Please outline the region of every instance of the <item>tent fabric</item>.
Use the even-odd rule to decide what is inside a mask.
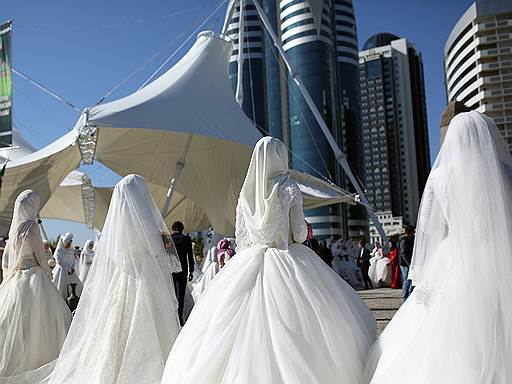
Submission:
[[[79,166],[81,158],[80,152],[76,142],[78,134],[73,130],[49,145],[37,151],[25,141],[16,142],[16,136],[13,137],[13,147],[0,149],[0,158],[8,160],[0,194],[0,233],[6,234],[9,228],[16,198],[23,190],[32,189],[38,192],[41,202],[41,206],[45,205],[60,184],[71,171]]]
[[[297,182],[302,193],[304,209],[312,209],[334,204],[355,204],[355,199],[353,195],[330,182],[324,181],[306,173],[294,170],[290,170],[290,175],[293,180]]]
[[[74,170],[68,174],[66,178],[62,181],[60,185],[51,196],[47,203],[43,207],[40,213],[41,218],[48,219],[58,219],[82,223],[86,223],[85,208],[83,204],[82,189],[83,178],[86,174],[79,170]]]
[[[87,123],[98,128],[98,138],[95,158],[122,176],[132,173],[141,174],[148,183],[162,186],[167,189],[177,170],[177,164],[184,159],[183,172],[177,183],[176,191],[191,200],[208,218],[212,226],[220,233],[230,233],[236,205],[231,204],[237,199],[249,162],[253,147],[261,135],[244,113],[234,99],[228,74],[228,68],[232,47],[230,42],[212,33],[201,33],[193,47],[178,63],[156,80],[140,90],[122,99],[96,106],[89,110]]]
[[[182,194],[177,193],[172,201],[170,208],[170,213],[165,219],[167,225],[169,229],[174,221],[179,220],[184,222],[186,226],[186,231],[198,231],[209,227],[209,220],[202,210],[201,211],[192,200],[185,198]],[[101,231],[106,218],[113,190],[113,188],[100,187],[102,188],[94,188],[95,196],[94,228]],[[159,185],[148,183],[148,188],[159,208],[163,207],[167,189]],[[85,217],[80,221],[85,223]]]
[[[202,32],[190,50],[178,63],[149,85],[121,99],[93,107],[88,111],[87,119],[78,120],[77,129],[86,124],[96,127],[98,134],[95,158],[122,176],[132,173],[140,174],[145,178],[158,205],[162,209],[171,179],[176,175],[179,167],[183,167],[183,171],[176,184],[176,189],[166,221],[183,220],[189,231],[203,229],[210,224],[218,234],[233,234],[235,213],[238,196],[246,174],[254,145],[262,136],[236,103],[229,78],[229,61],[233,44],[222,37],[209,32]],[[332,203],[350,201],[345,192],[304,173],[301,177],[304,190],[306,208],[312,208]]]
[[[22,189],[32,188],[39,192],[43,206],[42,217],[82,222],[86,222],[84,202],[82,198],[84,174],[74,170],[80,163],[80,145],[92,156],[95,152],[97,159],[120,175],[135,173],[144,176],[159,207],[163,207],[170,181],[177,173],[178,168],[183,167],[166,221],[169,225],[176,220],[184,221],[188,231],[203,229],[211,225],[217,233],[233,234],[237,200],[249,163],[253,147],[261,135],[235,101],[228,75],[228,65],[233,45],[222,37],[207,32],[200,34],[192,49],[173,67],[156,80],[140,90],[122,99],[96,106],[81,115],[73,131],[46,147],[38,151],[25,142],[14,152],[0,151],[0,156],[9,160],[0,199],[0,230],[7,231],[15,198]],[[325,205],[352,201],[352,197],[337,187],[301,172],[292,172],[292,176],[299,182],[306,209]],[[94,228],[101,230],[108,210],[112,188],[94,188]],[[86,142],[79,135],[92,127],[96,129],[94,138]]]
[[[51,194],[46,204],[42,204],[42,208],[40,214],[41,218],[59,219],[86,223],[82,201],[82,192],[81,188],[83,180],[84,173],[79,170],[72,170],[65,178],[55,190]],[[13,132],[13,146],[9,148],[0,149],[0,156],[7,157],[12,162],[7,164],[9,165],[14,161],[23,161],[38,151],[38,150],[34,147],[23,137],[19,131],[15,129]],[[28,182],[26,188],[32,188]]]
[[[227,140],[247,145],[252,147],[261,136],[259,132],[239,107],[234,98],[228,72],[232,47],[232,43],[211,32],[201,32],[194,45],[180,61],[160,77],[145,87],[121,99],[90,108],[88,122],[99,128],[141,128],[171,132],[179,132]],[[100,144],[103,138],[99,138]]]
[[[73,185],[71,186],[59,187],[51,196],[47,203],[41,210],[40,217],[44,219],[53,219],[64,220],[82,223],[86,223],[85,211],[83,206],[82,191],[81,185]]]

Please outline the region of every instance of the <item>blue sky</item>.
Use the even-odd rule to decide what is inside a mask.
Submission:
[[[162,53],[108,99],[113,99],[127,94],[138,88],[153,72],[195,29],[222,0],[188,0],[102,1],[98,0],[78,1],[53,0],[49,1],[5,0],[0,8],[0,21],[14,18],[13,53],[13,65],[17,69],[46,86],[80,108],[93,105],[112,88],[127,77],[157,52],[166,46]],[[439,148],[439,118],[446,104],[443,80],[443,48],[447,37],[454,24],[472,2],[468,0],[443,1],[439,0],[354,0],[360,48],[371,35],[380,32],[390,32],[409,39],[423,55],[425,75],[431,151],[433,160]],[[78,113],[46,95],[15,75],[14,80],[14,119],[16,125],[28,141],[38,148],[48,144],[71,129],[78,117]],[[93,234],[82,225],[49,220],[45,225],[50,238],[67,231],[75,232],[77,242],[81,244]],[[107,169],[96,163],[83,168],[92,178],[95,185],[104,186],[111,185],[119,178]],[[225,6],[201,28],[220,30]],[[168,65],[173,64],[192,43],[192,38]]]

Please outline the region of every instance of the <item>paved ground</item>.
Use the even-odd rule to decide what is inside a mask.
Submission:
[[[358,293],[368,306],[377,320],[377,335],[380,335],[401,305],[402,303],[402,289],[378,288],[380,289],[367,290],[359,291]]]

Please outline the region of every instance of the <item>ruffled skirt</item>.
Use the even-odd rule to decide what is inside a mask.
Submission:
[[[21,270],[4,280],[0,288],[0,377],[6,377],[20,374],[27,371],[36,369],[57,358],[64,342],[71,320],[71,314],[65,302],[47,275],[38,266],[25,270]]]
[[[179,336],[169,356],[162,380],[163,384],[179,383],[184,384],[200,383],[231,384],[238,383],[293,384],[297,383],[312,384],[360,384],[363,379],[364,366],[368,350],[375,338],[375,321],[368,309],[352,288],[307,247],[295,243],[287,250],[252,248],[242,251],[222,269],[199,299],[191,315]]]

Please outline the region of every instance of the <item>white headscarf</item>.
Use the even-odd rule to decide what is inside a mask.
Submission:
[[[59,264],[64,260],[68,261],[70,264],[73,259],[74,264],[74,251],[71,247],[66,249],[66,244],[70,243],[73,239],[73,234],[68,232],[60,236],[57,246],[54,253],[54,257]],[[63,267],[75,268],[71,264]]]
[[[9,232],[9,239],[7,243],[7,249],[9,257],[8,265],[9,265],[9,273],[16,269],[19,259],[23,239],[27,236],[33,225],[38,225],[37,218],[40,208],[40,199],[38,193],[32,190],[24,190],[17,198],[15,202],[12,222]]]
[[[86,241],[83,248],[81,252],[80,258],[81,262],[86,260],[86,258],[90,258],[94,256],[95,251],[94,250],[94,241],[89,239],[89,240]]]
[[[81,254],[88,255],[94,254],[94,250],[93,249],[94,245],[94,241],[90,239],[86,241],[82,250]]]
[[[253,234],[257,234],[272,219],[270,214],[278,196],[279,185],[288,179],[288,155],[286,146],[280,140],[270,137],[264,137],[259,140],[254,149],[248,171],[240,193],[239,206],[243,213],[246,228]]]

